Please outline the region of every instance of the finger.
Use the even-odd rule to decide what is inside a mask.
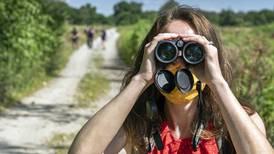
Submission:
[[[153,39],[150,43],[149,47],[147,48],[149,53],[153,51],[157,45],[159,41],[164,40],[176,38],[178,37],[178,34],[172,33],[161,33],[159,34],[153,38]]]
[[[173,34],[177,35],[179,34],[173,33],[159,33],[158,36],[166,36],[175,35]]]
[[[182,38],[189,37],[198,36],[200,35],[194,34],[179,34],[179,37]]]
[[[148,48],[151,44],[151,42],[150,42],[146,44],[145,47],[146,48]]]
[[[192,36],[181,38],[185,41],[191,41],[196,42],[206,47],[206,46],[210,44],[208,40],[206,38],[199,35],[195,35],[197,36]]]
[[[183,41],[190,42],[197,42],[197,43],[202,45],[205,50],[205,52],[208,58],[209,58],[213,59],[218,52],[217,48],[214,45],[213,47],[213,42],[209,42],[205,37],[199,36],[195,36],[191,37],[183,38]]]
[[[149,48],[152,44],[152,43],[156,41],[157,43],[159,39],[160,41],[161,39],[162,38],[169,38],[169,37],[174,35],[175,37],[179,35],[178,34],[170,33],[159,33],[158,35],[153,38],[153,40],[145,45],[145,48]]]
[[[204,40],[204,42],[208,43],[209,42],[205,36],[203,36],[195,34],[179,34],[179,37],[183,39],[184,38],[189,38],[193,37],[202,38],[200,39]]]

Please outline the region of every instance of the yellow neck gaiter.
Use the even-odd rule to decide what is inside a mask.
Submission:
[[[192,72],[191,75],[192,73],[194,83],[192,89],[188,92],[184,93],[179,90],[177,86],[169,93],[161,92],[163,91],[159,90],[161,94],[163,94],[168,101],[175,104],[181,104],[188,103],[196,97],[198,96],[198,91],[196,89],[196,85],[199,80]],[[180,66],[180,60],[179,62],[172,66],[167,67],[166,69],[171,72],[172,72],[173,75],[175,75],[177,71],[181,69]],[[206,84],[204,83],[202,83],[202,90],[203,90]]]
[[[185,93],[181,92],[176,86],[170,93],[165,93],[160,91],[165,97],[169,102],[176,104],[184,104],[189,102],[194,99],[194,98],[198,96],[198,91],[196,89],[196,83],[199,81],[197,77],[193,74],[192,73],[194,80],[194,85],[193,87],[189,92]],[[204,89],[205,85],[206,84],[202,83],[202,90]]]

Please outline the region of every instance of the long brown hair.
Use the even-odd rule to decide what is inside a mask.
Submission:
[[[218,50],[218,56],[223,77],[231,87],[232,75],[231,68],[229,63],[226,57],[222,43],[213,25],[201,14],[200,10],[184,5],[182,5],[161,13],[152,26],[142,43],[136,55],[135,60],[131,68],[124,77],[122,87],[121,89],[125,88],[130,81],[133,76],[137,74],[140,68],[144,52],[144,48],[146,44],[152,41],[153,37],[162,32],[168,23],[174,20],[181,20],[187,22],[193,28],[195,32],[199,35],[205,36],[209,41],[213,41],[214,45]],[[147,133],[148,129],[148,120],[146,120],[146,109],[145,104],[151,96],[151,89],[146,89],[138,99],[129,114],[123,125],[124,130],[126,131],[128,142],[130,142],[133,147],[132,152],[135,153],[146,153],[145,149],[146,145],[145,137]],[[217,105],[216,101],[217,101],[211,90],[206,86],[203,92],[204,99],[205,105],[204,109],[205,111],[203,116],[206,122],[211,121],[214,127],[210,132],[205,130],[202,134],[202,138],[216,137],[222,134],[225,129],[225,125],[220,112]],[[164,111],[164,104],[165,98],[157,91],[156,98],[157,104],[159,111],[161,117],[165,118]],[[197,121],[197,116],[192,124],[193,130]],[[254,113],[253,110],[248,110],[250,115]],[[248,109],[250,109],[249,105],[245,105],[241,104]]]

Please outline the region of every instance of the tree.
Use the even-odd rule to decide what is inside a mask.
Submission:
[[[208,20],[212,22],[212,23],[219,24],[219,20],[220,16],[219,18],[219,13],[212,11],[202,11],[202,12]]]
[[[168,0],[164,5],[160,7],[159,12],[160,13],[170,9],[174,7],[179,5],[179,3],[174,0]]]
[[[88,25],[96,23],[107,24],[112,23],[108,20],[110,19],[106,17],[102,14],[97,13],[96,11],[96,7],[91,5],[92,4],[86,4],[82,6],[79,9],[75,8],[70,8],[68,11],[69,16],[70,14],[68,21],[73,24],[81,24]]]
[[[85,25],[92,24],[94,23],[94,17],[96,13],[96,7],[92,6],[90,5],[92,4],[87,4],[81,7],[80,8],[78,13],[79,13],[78,15],[82,24],[87,24]]]
[[[140,16],[142,13],[142,5],[141,3],[133,2],[128,3],[128,2],[123,1],[114,5],[114,13],[113,17],[115,21],[116,24],[121,25],[131,24],[135,23],[139,20]]]
[[[232,26],[241,25],[239,24],[243,23],[242,17],[241,17],[239,13],[238,15],[236,14],[231,10],[222,10],[220,14],[219,15],[219,24],[222,26]]]
[[[70,13],[69,13],[71,9],[69,5],[63,1],[57,0],[38,0],[41,5],[41,11],[45,14],[50,15],[50,16],[52,19],[50,23],[49,23],[54,30],[59,29],[59,27],[63,26],[63,25],[68,19],[70,15]]]

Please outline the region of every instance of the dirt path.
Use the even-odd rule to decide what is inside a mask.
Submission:
[[[21,104],[10,109],[0,115],[0,153],[3,154],[47,154],[54,153],[54,147],[50,147],[46,144],[55,133],[70,133],[77,132],[86,121],[90,117],[101,107],[116,95],[119,91],[121,80],[124,74],[124,68],[117,55],[116,46],[116,41],[119,35],[114,28],[107,31],[108,39],[106,43],[106,49],[102,50],[100,47],[100,39],[96,39],[94,43],[94,49],[90,50],[84,45],[74,52],[65,68],[61,73],[60,76],[53,80],[44,87],[30,96],[23,99]],[[108,95],[97,102],[97,107],[92,109],[76,108],[74,106],[73,96],[76,92],[77,86],[83,76],[87,73],[88,69],[89,61],[94,52],[102,52],[105,61],[103,67],[99,69],[105,73],[107,78],[111,81],[111,89]]]

